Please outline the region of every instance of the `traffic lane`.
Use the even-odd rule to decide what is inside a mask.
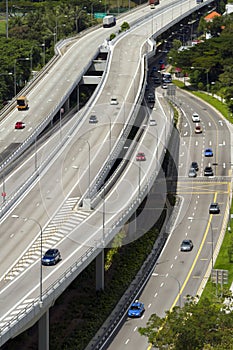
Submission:
[[[65,199],[68,193],[75,187],[78,180],[80,181],[78,188],[79,191],[78,196],[80,198],[82,194],[86,191],[89,185],[88,176],[89,167],[88,156],[89,151],[87,142],[80,138],[79,142],[71,144],[66,153],[60,151],[60,157],[52,165],[48,172],[38,178],[39,182],[34,187],[29,194],[25,194],[24,198],[21,199],[21,204],[18,203],[17,207],[11,214],[15,214],[21,217],[32,217],[36,219],[40,222],[42,227],[47,224],[57,210],[57,205],[62,203]],[[15,253],[17,252],[19,256],[21,255],[38,233],[38,228],[33,230],[29,230],[30,234],[26,234],[27,229],[22,221],[19,221],[17,226],[9,223],[13,220],[10,216],[1,223],[1,230],[2,234],[0,238],[2,244],[1,246],[3,251],[0,258],[1,264],[1,274],[3,277],[5,271],[15,262]],[[107,156],[108,148],[104,147],[99,158],[96,147],[90,151],[95,153],[90,164],[92,170],[91,175],[91,180],[95,175],[103,164],[104,160]],[[89,139],[92,145],[92,139],[96,143],[94,132]],[[75,175],[75,167],[80,165],[79,174]],[[105,125],[102,129],[103,136],[109,127]],[[24,234],[17,234],[19,227]]]
[[[40,178],[39,186],[34,188],[31,193],[32,197],[30,195],[26,196],[22,206],[18,206],[16,210],[13,213],[22,217],[32,217],[39,221],[42,226],[43,227],[54,214],[54,211],[59,200],[61,204],[65,197],[63,194],[68,192],[73,189],[78,176],[74,175],[74,169],[70,168],[74,167],[78,167],[77,159],[80,159],[82,166],[85,166],[86,175],[84,175],[85,187],[86,189],[88,185],[87,177],[88,167],[87,157],[88,155],[88,146],[85,141],[85,139],[79,139],[79,143],[75,145],[75,141],[71,143],[67,154],[63,152],[62,157],[57,159],[50,171],[45,174],[45,176]],[[12,227],[12,232],[8,233],[14,237],[13,242],[8,242],[8,234],[6,237],[6,241],[9,245],[7,250],[6,245],[1,245],[6,248],[6,251],[12,251],[11,246],[17,247],[18,255],[21,255],[24,250],[32,239],[32,237],[28,235],[26,241],[19,240],[17,235],[15,235],[15,227]],[[4,265],[4,271],[16,262],[13,254],[11,257],[9,254],[5,256]],[[154,142],[156,145],[157,141],[152,134],[151,136],[152,140],[151,147],[153,148]],[[7,233],[8,224],[5,220],[6,230],[2,224],[1,228]],[[41,212],[39,216],[35,214],[39,207]],[[34,227],[33,238],[38,234]],[[52,177],[49,174],[56,174],[56,178]],[[80,184],[78,188],[82,190],[82,185]],[[144,175],[141,179],[143,184]],[[95,144],[96,139],[92,140]],[[95,133],[93,133],[93,137],[95,137]],[[1,275],[5,275],[3,271]],[[95,151],[95,156],[98,154]],[[95,168],[92,168],[92,173]],[[54,182],[57,185],[54,187]],[[136,182],[135,187],[136,189],[137,184]],[[81,154],[83,158],[80,158]]]
[[[47,115],[53,110],[69,88],[77,79],[78,75],[82,72],[87,63],[87,57],[92,58],[93,54],[102,43],[108,32],[102,30],[102,28],[86,35],[78,40],[75,45],[72,45],[66,54],[58,59],[55,65],[51,67],[47,74],[39,80],[37,85],[27,94],[29,101],[29,110],[22,114],[16,109],[3,120],[1,124],[1,129],[0,138],[7,143],[13,138],[12,135],[11,127],[14,127],[15,122],[23,118],[26,124],[26,128],[19,134],[16,137],[17,142],[21,142],[28,136],[27,125],[32,125],[33,129],[44,120]],[[9,132],[7,132],[7,125],[10,125]],[[30,122],[32,119],[33,123]]]
[[[35,129],[38,124],[50,113],[62,96],[64,96],[69,87],[76,81],[78,76],[83,70],[87,63],[87,57],[92,58],[93,54],[113,30],[112,28],[108,29],[100,28],[77,39],[75,43],[69,47],[69,49],[51,68],[45,76],[40,79],[34,89],[28,92],[27,96],[29,100],[29,110],[22,114],[16,109],[11,113],[1,123],[0,134],[0,138],[5,141],[5,144],[8,144],[9,140],[13,140],[11,127],[14,127],[15,122],[19,120],[25,120],[26,126],[31,123],[30,120],[34,120],[32,126]],[[142,12],[149,12],[147,8],[139,10],[132,15],[128,15],[128,20],[133,16],[133,20],[142,16]],[[18,134],[15,140],[20,143],[27,137],[27,131],[22,130],[21,134]],[[121,27],[117,24],[114,30]]]
[[[206,226],[204,234],[207,235],[202,249],[199,256],[196,264],[192,272],[190,280],[186,287],[184,291],[185,295],[190,295],[194,295],[200,292],[200,285],[202,282],[204,286],[207,281],[205,276],[208,266],[210,270],[217,257],[219,249],[220,248],[222,239],[223,239],[226,227],[226,219],[229,213],[226,211],[228,196],[227,192],[226,194],[219,194],[217,198],[220,204],[221,213],[216,215],[210,215],[206,217]],[[199,225],[200,220],[205,221],[205,218],[198,218],[195,220],[191,220],[191,224],[197,232],[200,230]],[[223,222],[225,217],[225,223]],[[205,231],[208,230],[208,232]]]

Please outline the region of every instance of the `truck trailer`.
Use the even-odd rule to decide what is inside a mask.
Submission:
[[[103,27],[106,28],[111,27],[115,25],[116,25],[116,18],[112,15],[108,15],[104,17],[103,20]]]
[[[159,4],[159,0],[149,0],[149,4],[151,9],[154,9],[156,4],[157,6]]]

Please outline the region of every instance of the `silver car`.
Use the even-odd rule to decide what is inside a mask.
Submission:
[[[180,247],[180,251],[186,252],[187,251],[191,251],[193,248],[193,244],[191,240],[190,239],[186,239],[184,240],[183,240]]]
[[[192,178],[197,176],[197,172],[196,172],[195,168],[193,168],[191,167],[189,171],[188,176]]]

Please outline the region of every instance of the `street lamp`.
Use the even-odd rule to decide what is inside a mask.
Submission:
[[[194,69],[202,69],[206,71],[206,75],[207,87],[207,93],[209,93],[209,70],[207,68],[203,67],[196,67],[192,66],[189,68]]]
[[[14,62],[14,94],[16,97],[17,91],[16,76],[16,66],[17,62],[21,60],[22,61],[28,61],[31,59],[28,57],[24,58],[16,58]]]
[[[43,66],[45,66],[45,48],[46,44],[45,46],[45,40],[44,43],[41,44],[41,46],[43,49]]]
[[[8,39],[8,21],[9,17],[8,4],[8,0],[6,0],[6,39]]]
[[[6,194],[5,185],[5,179],[4,168],[3,166],[2,175],[2,192],[1,196],[2,194],[3,204],[5,201]],[[4,160],[1,155],[1,159],[2,161]]]
[[[56,26],[55,26],[53,31],[54,39],[54,47],[56,45],[57,41],[58,32],[58,28],[63,26],[64,27],[67,25],[65,24],[58,25],[57,21],[57,17],[56,19]]]
[[[31,221],[37,224],[40,230],[40,257],[41,255],[40,264],[40,298],[39,296],[40,303],[40,307],[41,307],[43,302],[42,299],[42,291],[43,293],[42,286],[43,279],[42,272],[42,262],[41,262],[43,251],[43,232],[41,224],[35,219],[30,217],[22,217],[18,215],[12,215],[12,218],[20,219],[26,221]]]

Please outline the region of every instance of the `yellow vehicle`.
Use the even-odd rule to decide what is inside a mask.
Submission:
[[[17,99],[17,106],[18,110],[27,110],[28,108],[28,101],[26,96],[19,96]]]

